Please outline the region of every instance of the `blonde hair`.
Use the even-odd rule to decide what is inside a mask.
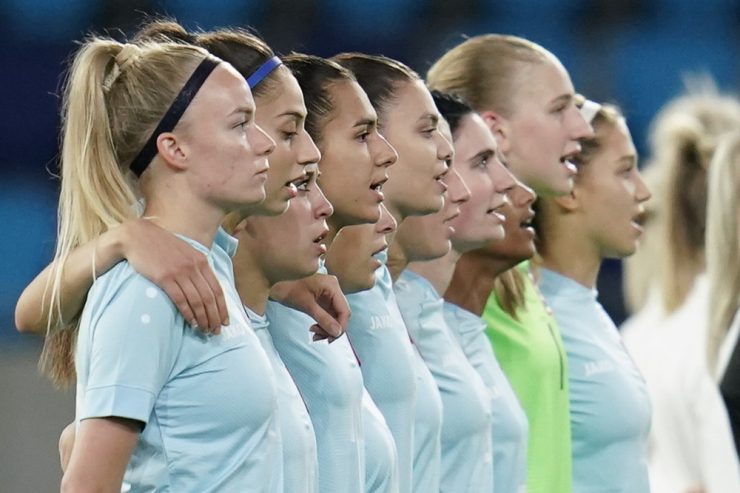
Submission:
[[[724,139],[717,149],[709,171],[706,244],[707,248],[706,257],[707,269],[710,285],[710,302],[708,336],[708,361],[710,369],[715,367],[719,348],[740,306],[740,133],[734,133]]]
[[[501,308],[511,316],[514,320],[518,320],[517,309],[525,307],[525,279],[526,273],[521,271],[518,267],[513,267],[502,273],[494,280],[493,292]]]
[[[662,264],[659,268],[659,286],[664,306],[668,313],[673,312],[683,304],[697,277],[705,268],[705,242],[707,191],[707,171],[720,138],[740,127],[740,104],[735,98],[719,95],[716,90],[710,89],[678,98],[661,111],[652,125],[651,144],[654,153],[652,165],[663,169],[663,187],[661,195],[656,197],[664,222],[661,248]]]
[[[71,250],[80,245],[95,239],[104,232],[136,215],[134,207],[138,193],[133,174],[128,168],[191,74],[207,55],[206,51],[192,46],[170,43],[121,44],[113,40],[93,37],[84,42],[74,58],[65,83],[62,112],[61,186],[59,203],[57,244],[50,281],[49,324],[40,362],[41,369],[58,385],[70,383],[75,377],[73,354],[79,319],[71,321],[61,320],[60,288],[64,264]]]
[[[470,38],[446,52],[427,72],[427,82],[430,88],[457,95],[463,99],[477,111],[494,110],[505,116],[510,116],[514,109],[512,105],[513,97],[521,83],[520,71],[528,65],[557,59],[549,51],[537,44],[517,36],[494,34],[488,34]]]

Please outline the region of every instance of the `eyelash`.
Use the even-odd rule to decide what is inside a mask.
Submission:
[[[370,134],[369,132],[363,132],[356,137],[360,142],[364,142],[363,143],[367,141]]]
[[[297,132],[283,132],[284,138],[286,140],[291,141],[297,134]]]
[[[480,158],[478,164],[477,162],[477,166],[483,168],[487,168],[490,161],[490,157],[485,156]]]

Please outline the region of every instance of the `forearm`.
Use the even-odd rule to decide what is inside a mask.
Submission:
[[[96,239],[78,247],[71,251],[63,267],[60,288],[60,302],[61,318],[54,312],[50,311],[50,302],[52,291],[53,264],[48,265],[25,289],[17,302],[15,314],[16,327],[20,332],[43,333],[46,329],[51,316],[53,325],[63,325],[73,319],[82,309],[88,292],[95,278],[108,270],[123,259],[122,229],[118,227],[110,230]],[[93,264],[96,270],[93,274]]]

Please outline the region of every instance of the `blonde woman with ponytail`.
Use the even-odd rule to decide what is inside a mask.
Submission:
[[[235,289],[230,258],[236,243],[218,227],[228,212],[263,200],[267,156],[275,145],[254,123],[254,100],[243,78],[229,65],[195,47],[164,43],[121,44],[107,39],[91,38],[82,45],[71,67],[64,93],[62,163],[58,245],[52,272],[52,303],[58,303],[62,267],[70,251],[138,215],[132,205],[141,197],[144,215],[206,256],[225,295],[230,325],[217,335],[208,336],[189,325],[166,294],[135,271],[128,262],[120,262],[94,281],[78,323],[59,330],[55,324],[44,345],[45,366],[62,382],[77,375],[76,442],[62,482],[62,491],[120,491],[124,480],[131,491],[157,490],[188,491],[264,490],[279,453],[275,427],[275,390],[270,365],[244,314]],[[68,348],[74,347],[74,361]]]
[[[709,173],[709,187],[707,215],[706,256],[709,281],[710,305],[708,339],[708,356],[710,368],[720,379],[720,388],[730,419],[736,449],[740,450],[740,351],[738,341],[740,327],[740,133],[735,133],[726,138],[718,147]]]
[[[654,212],[644,234],[652,249],[643,253],[654,258],[627,259],[628,286],[644,290],[647,294],[642,307],[621,327],[625,344],[646,381],[653,411],[648,462],[652,493],[665,493],[702,491],[706,493],[740,491],[740,473],[727,415],[716,381],[707,364],[707,323],[717,312],[715,303],[724,296],[711,294],[707,272],[709,257],[721,258],[724,275],[732,275],[732,258],[705,240],[708,227],[707,205],[713,189],[707,185],[719,156],[715,156],[719,142],[740,128],[740,103],[734,97],[721,95],[712,87],[684,94],[666,105],[655,118],[651,130],[651,161],[649,169],[655,183]],[[650,283],[645,289],[630,281],[641,268],[647,270]],[[728,218],[737,216],[738,211],[727,209]],[[728,320],[722,322],[724,331],[730,325]]]
[[[488,34],[470,38],[449,50],[429,68],[427,79],[431,88],[459,95],[477,111],[496,139],[499,151],[514,176],[541,197],[568,195],[571,191],[576,170],[570,160],[581,149],[578,140],[589,135],[592,131],[576,107],[575,92],[568,72],[555,55],[540,45],[516,36]],[[464,254],[455,267],[477,274],[469,284],[483,290],[468,297],[487,300],[483,313],[496,356],[527,414],[530,429],[528,447],[527,492],[570,493],[572,489],[571,442],[568,395],[567,360],[556,322],[543,302],[526,261],[503,272],[498,269],[515,258],[522,260],[528,256],[528,240],[516,234],[522,249],[509,256],[508,245],[491,245],[488,249]],[[527,197],[532,195],[519,189],[518,202],[520,222],[514,226],[516,232],[526,234],[532,218],[526,219]],[[460,286],[454,279],[450,289]],[[495,289],[491,291],[493,277]]]

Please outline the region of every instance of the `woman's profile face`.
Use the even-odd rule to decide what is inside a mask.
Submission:
[[[317,272],[320,257],[326,253],[326,246],[323,241],[328,232],[326,220],[332,213],[332,207],[317,184],[318,168],[316,164],[306,166],[303,179],[296,184],[297,194],[290,201],[287,210],[279,216],[251,216],[238,226],[236,234],[242,245],[251,251],[272,284],[282,281],[302,278]]]
[[[573,85],[565,68],[554,57],[541,62],[523,65],[516,77],[521,83],[512,98],[512,111],[510,116],[503,119],[503,131],[508,134],[500,142],[507,162],[515,176],[543,196],[564,195],[571,191],[577,168],[568,160],[581,149],[578,140],[591,134],[592,130],[575,105]]]
[[[404,217],[434,213],[442,209],[445,187],[442,178],[447,169],[447,163],[452,155],[452,144],[440,134],[438,126],[441,118],[430,93],[421,79],[404,83],[396,90],[393,101],[382,112],[381,119],[382,133],[394,147],[398,153],[398,163],[389,171],[390,178],[384,189],[390,210]]]
[[[374,224],[353,225],[342,228],[334,238],[326,256],[326,267],[329,273],[337,276],[343,293],[348,294],[370,289],[375,285],[375,271],[383,265],[375,256],[388,248],[388,235],[393,233],[396,228],[395,220],[385,207],[381,204],[381,212],[379,220]]]
[[[256,122],[272,139],[276,144],[275,149],[269,158],[270,167],[265,185],[266,197],[255,212],[267,215],[279,215],[287,209],[289,200],[297,195],[295,184],[303,179],[304,167],[311,163],[318,163],[321,156],[318,149],[305,129],[305,121],[307,113],[302,92],[294,76],[286,68],[280,67],[274,73],[273,87],[265,94],[255,98],[257,108]]]
[[[482,247],[492,241],[501,240],[504,236],[504,217],[499,213],[506,201],[506,192],[514,186],[514,178],[497,158],[497,143],[479,115],[472,112],[462,118],[456,131],[454,144],[455,152],[453,168],[458,172],[470,191],[470,200],[460,206],[460,215],[451,223],[455,231],[452,241],[453,248],[462,253]]]
[[[605,125],[599,132],[602,143],[600,150],[580,171],[573,192],[579,204],[579,209],[586,227],[586,233],[603,258],[621,258],[635,253],[642,231],[639,218],[644,212],[643,203],[650,198],[650,192],[644,182],[637,167],[637,154],[624,118],[612,125]]]
[[[376,113],[362,88],[353,80],[330,83],[327,92],[334,108],[321,129],[321,143],[322,158],[319,165],[321,172],[320,185],[334,208],[334,222],[340,227],[356,224],[376,223],[381,215],[379,206],[384,199],[383,189],[388,177],[388,168],[396,162],[397,156],[396,152],[378,131]]]
[[[245,80],[230,64],[222,62],[215,68],[191,102],[174,131],[160,135],[158,141],[159,149],[172,143],[167,136],[173,134],[179,137],[177,151],[182,157],[182,162],[187,168],[189,181],[193,190],[214,207],[227,212],[264,201],[266,174],[268,167],[268,156],[275,147],[275,143],[255,122],[255,103]]]
[[[504,218],[504,238],[498,241],[494,241],[482,249],[486,254],[501,260],[506,260],[515,265],[525,260],[532,258],[536,252],[535,245],[535,231],[532,225],[535,213],[532,206],[536,198],[536,193],[517,179],[514,188],[507,193],[508,200],[500,210]]]

